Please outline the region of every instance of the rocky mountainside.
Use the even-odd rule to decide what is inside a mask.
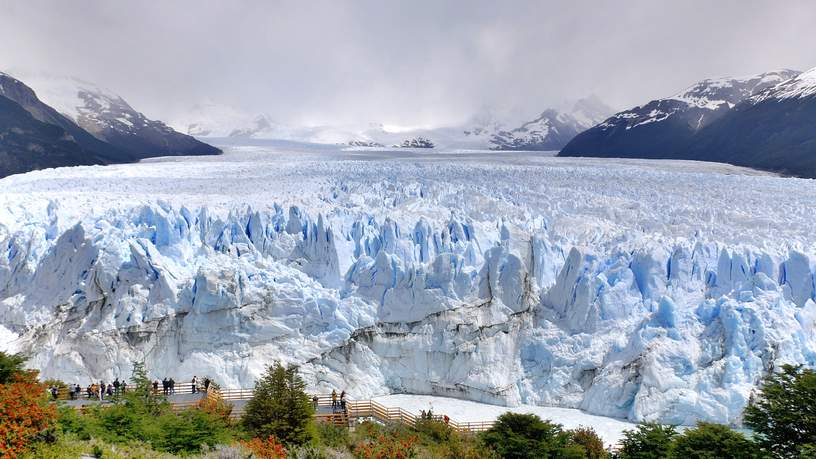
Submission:
[[[688,150],[689,158],[702,160],[724,162],[807,177],[816,177],[816,67],[758,94],[744,101],[716,122],[701,130]]]
[[[97,138],[127,152],[135,159],[159,156],[186,155],[218,155],[221,151],[188,135],[177,132],[161,121],[150,119],[132,107],[120,96],[79,79],[58,77],[35,77],[28,80],[42,100],[70,119]]]
[[[537,118],[511,130],[499,130],[492,135],[489,141],[491,149],[500,150],[526,150],[549,151],[559,150],[563,147],[578,134],[595,125],[609,115],[612,111],[595,96],[579,100],[568,114],[552,109],[546,110]]]
[[[704,80],[669,98],[654,100],[646,104],[616,114],[594,127],[579,134],[560,151],[559,156],[625,157],[643,158],[690,159],[689,149],[697,133],[723,117],[741,102],[759,94],[769,88],[796,76],[799,72],[791,70],[781,70],[743,78],[725,78]]]
[[[16,102],[4,96],[0,96],[0,178],[8,175],[26,172],[33,170],[70,165],[86,165],[102,163],[100,159],[82,147],[71,134],[59,126],[40,121]]]
[[[99,139],[90,134],[71,120],[40,100],[33,90],[29,86],[9,75],[0,72],[0,94],[15,102],[28,112],[38,121],[60,127],[84,150],[89,158],[84,163],[109,163],[133,161],[137,158],[129,152]]]

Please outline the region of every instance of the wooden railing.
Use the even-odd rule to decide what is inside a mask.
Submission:
[[[372,400],[346,400],[345,412],[340,407],[340,400],[338,396],[336,408],[333,404],[331,394],[317,394],[310,397],[313,401],[316,396],[316,409],[315,418],[319,421],[349,426],[360,420],[371,419],[384,423],[397,423],[410,427],[415,427],[422,417],[400,407],[388,407]],[[245,401],[251,399],[254,389],[220,389],[215,386],[210,386],[206,393],[206,397],[213,400],[222,400],[226,402]],[[447,423],[452,429],[462,432],[478,432],[487,430],[494,425],[494,421],[466,422],[458,422],[443,415],[435,414],[431,419]],[[186,409],[193,408],[199,404],[200,400],[170,401],[170,405],[174,411],[181,411]],[[172,395],[193,394],[192,383],[176,383]],[[237,405],[233,403],[232,418],[239,418],[244,413],[244,404]],[[58,400],[72,400],[67,388],[64,388],[58,392]],[[99,398],[98,396],[88,397],[84,388],[77,398],[82,400]],[[155,394],[165,393],[160,382]],[[197,392],[204,396],[203,384],[199,384]],[[127,386],[126,390],[133,390],[133,386]],[[330,412],[321,409],[331,408]],[[105,394],[104,399],[110,398]]]
[[[77,394],[73,395],[68,387],[62,387],[57,389],[57,400],[75,400],[99,399],[99,395],[98,391],[99,385],[96,385],[96,391],[89,395],[87,390],[88,386],[81,387],[81,391]],[[194,393],[192,389],[192,382],[176,382],[172,394],[190,394]],[[126,386],[120,386],[118,390],[114,390],[113,395],[108,395],[107,390],[102,396],[102,400],[121,395],[129,391],[134,390],[135,386],[129,384]],[[163,394],[164,390],[160,381],[153,393],[158,394]],[[204,393],[204,386],[203,382],[198,382],[196,392]],[[239,389],[231,391],[238,391],[249,392],[249,396],[251,397],[252,390]],[[53,394],[49,391],[49,398],[53,399]]]

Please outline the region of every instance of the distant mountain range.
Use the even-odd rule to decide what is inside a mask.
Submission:
[[[38,91],[8,74],[0,73],[0,120],[0,177],[48,167],[134,162],[144,158],[157,156],[217,154],[221,151],[190,136],[178,133],[159,121],[151,120],[132,108],[123,98],[85,82],[69,78],[35,78],[31,80]]]
[[[657,100],[616,114],[597,125],[579,134],[560,151],[559,156],[578,156],[699,160],[721,162],[816,178],[816,68],[804,73],[791,70],[782,70],[749,77],[704,80],[670,98]]]
[[[596,97],[578,100],[566,113],[549,108],[532,121],[516,124],[511,120],[485,108],[460,126],[396,128],[373,122],[364,126],[289,126],[274,122],[271,116],[264,114],[253,115],[243,114],[237,109],[210,103],[197,105],[182,119],[176,120],[173,124],[176,128],[190,135],[206,137],[222,137],[252,139],[276,139],[320,143],[343,144],[356,147],[371,147],[395,145],[402,145],[406,139],[422,137],[443,148],[511,150],[559,150],[578,133],[605,119],[613,111]]]
[[[509,131],[500,130],[492,134],[489,141],[491,150],[528,150],[551,151],[559,150],[563,147],[578,134],[595,125],[610,115],[614,111],[596,97],[592,97],[577,101],[570,112],[562,112],[552,109],[546,110],[537,118]]]

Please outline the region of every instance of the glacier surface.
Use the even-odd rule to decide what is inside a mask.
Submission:
[[[394,393],[438,395],[508,405],[532,404],[577,408],[598,415],[686,424],[700,419],[735,423],[761,377],[784,362],[816,366],[815,239],[811,228],[816,182],[775,176],[725,165],[675,161],[568,159],[525,153],[351,151],[302,145],[285,147],[233,147],[222,157],[166,158],[125,165],[64,168],[32,172],[0,179],[0,348],[27,353],[43,375],[73,382],[128,376],[134,360],[144,360],[153,376],[183,379],[207,374],[226,386],[250,386],[272,359],[300,364],[312,389],[344,388],[357,398]]]

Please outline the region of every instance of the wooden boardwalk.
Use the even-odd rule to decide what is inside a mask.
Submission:
[[[339,406],[333,408],[331,394],[310,394],[310,398],[317,397],[314,415],[317,421],[352,427],[361,422],[370,420],[381,423],[396,423],[411,427],[415,427],[422,417],[401,407],[387,407],[373,400],[355,400],[347,399],[345,412]],[[194,393],[190,383],[175,383],[175,393],[168,394],[167,398],[173,410],[179,411],[197,406],[205,397],[214,401],[221,400],[233,406],[231,416],[237,420],[244,412],[246,404],[253,394],[253,389],[220,389],[213,386],[206,391],[201,390]],[[468,422],[456,421],[442,414],[433,414],[432,419],[445,422],[453,429],[460,432],[479,432],[487,430],[494,425],[494,421]],[[76,408],[81,409],[107,402],[107,396],[101,402],[98,397],[88,397],[84,390],[77,399],[72,399],[66,389],[59,391],[57,398]],[[164,394],[160,386],[156,394]]]

